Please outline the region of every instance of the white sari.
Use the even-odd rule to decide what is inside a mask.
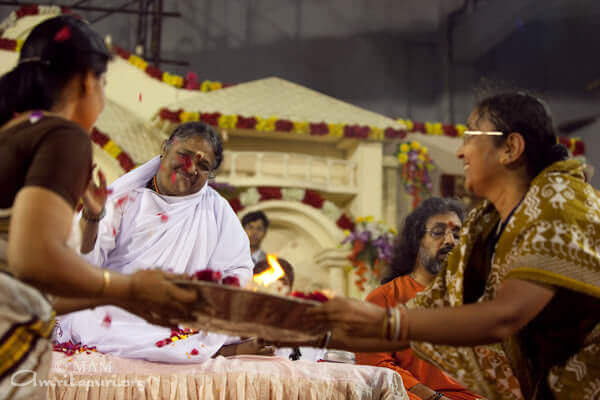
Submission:
[[[157,268],[180,274],[192,274],[197,271],[208,268],[219,271],[225,276],[237,276],[242,285],[247,285],[252,275],[253,263],[250,254],[249,241],[237,217],[225,199],[207,185],[196,193],[186,196],[162,196],[145,187],[158,170],[160,161],[157,157],[118,179],[111,186],[112,192],[106,204],[106,215],[100,224],[95,249],[83,256],[91,263],[129,275],[140,269]],[[169,338],[171,329],[150,324],[125,310],[111,305],[69,314],[60,318],[60,327],[57,331],[57,340],[61,342],[70,341],[96,347],[98,351],[126,357],[173,363],[198,363],[210,358],[221,346],[237,339],[222,335],[202,332],[162,347],[157,346],[156,342]],[[80,235],[78,227],[72,231]]]

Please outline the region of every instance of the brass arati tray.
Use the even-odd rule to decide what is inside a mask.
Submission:
[[[204,281],[186,281],[181,280],[173,282],[181,287],[195,289],[198,295],[198,301],[193,305],[195,321],[182,323],[183,326],[199,330],[216,332],[234,336],[241,336],[246,337],[255,336],[269,341],[301,344],[314,341],[323,336],[323,332],[306,332],[301,319],[305,311],[320,304],[319,302],[246,289]]]

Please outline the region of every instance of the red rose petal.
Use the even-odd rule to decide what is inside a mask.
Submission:
[[[221,272],[219,271],[214,271],[210,269],[206,269],[198,271],[192,275],[193,279],[204,281],[213,282],[219,282],[219,281],[221,277]]]
[[[160,213],[156,215],[160,216],[161,222],[163,222],[163,223],[168,221],[168,215],[167,215],[163,213]]]
[[[195,348],[189,353],[194,356],[195,356],[199,354],[199,351]]]
[[[241,286],[238,277],[232,276],[227,276],[229,277],[225,277],[222,281],[223,284],[228,285],[239,287]]]
[[[112,323],[112,319],[109,314],[106,314],[103,320],[102,325],[103,326],[107,328],[110,327],[111,323]]]
[[[128,200],[128,196],[126,195],[122,197],[117,200],[117,206],[121,206]]]
[[[69,26],[65,26],[59,30],[55,35],[54,37],[54,41],[59,42],[63,42],[71,38],[71,31]]]

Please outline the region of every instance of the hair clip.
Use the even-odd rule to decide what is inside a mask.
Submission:
[[[33,57],[28,57],[20,59],[18,63],[18,65],[29,63],[39,63],[48,66],[50,65],[50,62],[46,60],[42,60],[42,58],[38,56],[31,56]]]
[[[70,26],[66,25],[58,31],[55,35],[54,37],[54,41],[59,42],[63,42],[71,38],[71,31]]]

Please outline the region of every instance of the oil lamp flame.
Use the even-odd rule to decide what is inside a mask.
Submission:
[[[269,268],[262,272],[253,276],[253,281],[258,284],[265,286],[268,286],[279,279],[285,275],[285,273],[283,269],[280,265],[277,259],[277,256],[269,253],[266,257]]]

